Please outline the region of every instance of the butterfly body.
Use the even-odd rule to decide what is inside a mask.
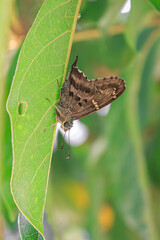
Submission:
[[[61,89],[60,98],[56,108],[57,112],[57,121],[61,123],[61,127],[65,132],[70,129],[73,125],[73,121],[81,118],[102,108],[112,102],[122,94],[126,87],[124,80],[117,77],[100,78],[92,80],[88,80],[84,73],[79,70],[77,66],[78,56],[72,66],[71,70]]]

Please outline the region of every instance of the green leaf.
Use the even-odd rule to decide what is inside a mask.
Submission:
[[[81,16],[83,16],[79,19],[78,24],[79,24],[84,28],[86,26],[91,25],[89,26],[97,25],[98,21],[104,14],[106,10],[108,4],[108,0],[104,0],[90,1],[84,0],[82,4],[81,12]]]
[[[146,163],[146,159],[144,151],[144,145],[140,126],[139,115],[139,92],[141,87],[141,83],[145,68],[144,67],[149,53],[152,47],[159,37],[159,30],[153,32],[151,36],[148,39],[141,52],[137,56],[123,76],[123,78],[127,80],[127,88],[124,97],[120,98],[124,101],[123,108],[117,107],[116,111],[119,111],[119,117],[120,121],[117,122],[117,129],[109,129],[109,134],[112,130],[112,141],[114,141],[114,146],[112,148],[113,142],[108,145],[109,153],[109,163],[112,173],[117,172],[115,177],[112,181],[115,195],[113,197],[116,201],[125,222],[129,227],[137,231],[142,238],[143,239],[157,239],[157,233],[155,229],[151,206],[151,197],[149,191],[149,184]],[[117,120],[116,115],[110,116],[110,123]],[[113,166],[113,161],[117,164]],[[114,130],[115,136],[113,133]]]
[[[7,106],[11,121],[12,127],[12,134],[13,152],[14,158],[11,185],[12,194],[17,206],[23,214],[43,236],[43,214],[46,196],[51,157],[53,145],[53,128],[45,132],[45,128],[56,122],[56,111],[46,99],[46,97],[55,102],[59,97],[59,92],[57,79],[61,85],[65,78],[66,72],[73,36],[81,2],[81,0],[49,0],[44,2],[32,27],[25,40],[21,50],[15,76],[8,100]]]
[[[91,29],[95,27],[99,27],[104,30],[105,34],[107,29],[107,28],[115,23],[120,13],[121,8],[122,8],[126,1],[127,0],[118,0],[120,1],[114,0],[100,0],[92,1],[84,0],[82,4],[81,15],[81,17],[78,22],[80,28],[85,29]]]
[[[95,162],[93,156],[90,160],[94,167],[94,183],[92,182],[94,194],[91,198],[93,202],[100,196],[101,192],[104,194],[102,190],[103,184],[99,184],[101,188],[96,190],[96,183],[102,178],[102,183],[107,184],[105,185],[107,198],[113,203],[121,218],[121,220],[127,229],[135,235],[135,239],[159,239],[157,236],[157,230],[155,225],[152,211],[150,191],[150,184],[148,180],[148,176],[146,166],[146,158],[144,150],[143,133],[141,130],[139,117],[144,117],[139,114],[139,107],[142,96],[139,97],[139,93],[146,83],[143,79],[148,63],[146,59],[150,58],[153,53],[153,48],[159,38],[159,30],[152,32],[141,52],[136,57],[125,71],[122,76],[126,81],[127,88],[121,97],[113,103],[112,103],[110,111],[104,123],[97,127],[99,132],[103,127],[103,137],[106,141],[105,151],[100,161],[97,157]],[[101,149],[105,141],[102,142],[97,149]],[[147,73],[150,75],[152,70],[152,65]],[[94,205],[92,208],[97,210]],[[116,229],[112,230],[117,233]],[[155,149],[157,151],[158,144]],[[93,220],[95,224],[97,222]],[[151,59],[153,60],[153,55]],[[158,156],[156,160],[158,161]],[[97,192],[99,193],[97,197]]]
[[[149,169],[150,174],[152,178],[152,181],[158,186],[158,190],[159,190],[160,182],[160,173],[159,175],[160,163],[159,159],[160,153],[160,147],[159,149],[160,143],[160,125],[158,122],[158,127],[157,125],[155,129],[155,125],[154,126],[155,130],[154,131],[152,134],[151,139],[149,143],[146,147],[147,157]],[[153,126],[149,126],[150,128]]]
[[[156,100],[154,103],[154,94],[151,90],[154,83],[154,76],[153,74],[155,67],[156,62],[155,61],[158,54],[158,50],[160,46],[160,41],[156,41],[153,45],[151,50],[149,53],[149,54],[146,59],[144,68],[141,81],[141,87],[139,95],[139,110],[140,124],[142,129],[144,130],[147,125],[152,122],[155,115],[154,113],[153,115],[153,104],[156,108]],[[159,104],[158,107],[156,110],[156,119],[158,116],[158,112]]]
[[[158,0],[150,0],[150,1],[159,12],[160,10],[160,1]]]

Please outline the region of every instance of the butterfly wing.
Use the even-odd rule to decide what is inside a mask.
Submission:
[[[76,65],[78,60],[78,57],[76,57],[76,59],[72,66],[71,70],[61,89],[61,93],[60,100],[62,106],[66,109],[69,108],[71,111],[72,107],[75,113],[74,105],[71,103],[78,104],[79,98],[79,94],[87,97],[89,96],[89,92],[91,94],[95,93],[95,91],[92,87],[92,92],[89,85],[87,77],[84,74],[84,73],[79,70]]]
[[[80,99],[76,100],[74,99],[71,104],[74,104],[74,110],[72,107],[72,113],[71,118],[78,119],[83,117],[100,109],[106,106],[111,103],[116,99],[124,92],[125,88],[125,83],[123,79],[113,77],[111,78],[99,79],[95,80],[91,80],[91,83],[89,83],[93,85],[94,92],[92,89],[92,94],[85,95],[85,99],[83,94],[79,91],[78,92]],[[98,83],[101,87],[96,86]]]
[[[62,104],[67,110],[67,117],[73,119],[79,119],[102,108],[112,102],[116,99],[122,94],[125,89],[125,81],[117,77],[100,78],[98,79],[88,80],[84,73],[79,70],[76,66],[78,58],[76,60],[72,66],[70,73],[62,88],[61,93],[61,100]]]

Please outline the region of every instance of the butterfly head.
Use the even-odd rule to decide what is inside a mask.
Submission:
[[[57,111],[57,117],[56,115],[57,121],[61,123],[61,127],[65,132],[70,129],[72,128],[73,124],[73,120],[72,119],[68,119],[65,117],[63,116],[65,115],[59,114]]]
[[[65,132],[70,129],[71,129],[73,125],[73,121],[71,120],[65,120],[65,121],[61,123],[61,127]]]

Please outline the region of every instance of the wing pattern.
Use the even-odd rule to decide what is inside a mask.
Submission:
[[[84,73],[80,71],[76,65],[78,58],[76,60],[72,66],[71,70],[68,77],[64,83],[61,92],[61,102],[63,106],[67,109],[67,114],[71,118],[75,119],[79,119],[102,108],[112,102],[120,96],[124,91],[126,87],[123,79],[116,77],[100,78],[98,79],[88,80]]]

